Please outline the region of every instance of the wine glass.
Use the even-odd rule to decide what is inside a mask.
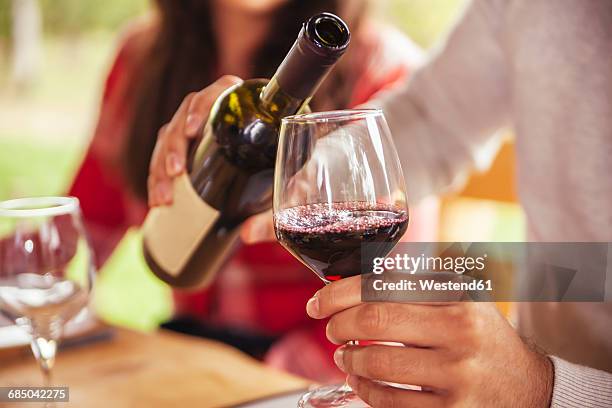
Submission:
[[[78,199],[71,197],[39,197],[17,199],[0,202],[0,313],[31,334],[31,349],[42,370],[46,386],[51,386],[51,372],[54,362],[58,343],[65,323],[80,312],[87,305],[92,286],[95,266],[82,223]]]
[[[371,258],[388,254],[406,231],[408,224],[408,210],[406,201],[405,184],[398,157],[382,110],[362,109],[305,114],[286,117],[282,122],[275,174],[274,197],[274,223],[276,235],[280,243],[299,260],[319,276],[325,283],[360,274],[362,264],[371,264]],[[349,385],[321,387],[304,395],[298,407],[361,407],[368,406],[354,394]]]

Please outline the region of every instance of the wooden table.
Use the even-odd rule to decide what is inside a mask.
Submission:
[[[223,344],[164,331],[151,334],[143,334],[117,329],[112,339],[59,351],[54,373],[54,384],[70,386],[70,403],[60,404],[56,406],[93,407],[224,407],[279,393],[308,388],[307,381],[267,367],[237,350]],[[41,384],[41,374],[33,357],[22,352],[18,355],[0,357],[0,386],[37,386]],[[23,406],[40,406],[40,404],[24,403]]]

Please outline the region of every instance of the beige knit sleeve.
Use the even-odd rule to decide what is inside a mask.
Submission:
[[[612,374],[591,368],[570,363],[552,355],[551,359],[554,365],[554,379],[553,392],[551,408],[607,408],[612,407]]]

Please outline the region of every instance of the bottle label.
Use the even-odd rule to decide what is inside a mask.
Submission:
[[[220,213],[205,202],[194,189],[187,174],[183,174],[174,181],[173,205],[153,208],[149,213],[143,226],[144,237],[148,251],[155,262],[165,271],[174,277],[178,276],[203,238],[219,217]]]

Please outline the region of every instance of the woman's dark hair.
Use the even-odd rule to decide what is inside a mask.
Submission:
[[[160,15],[160,26],[152,46],[138,68],[132,85],[133,99],[133,114],[123,161],[127,181],[134,192],[141,198],[146,198],[146,192],[149,163],[155,144],[158,130],[169,121],[185,96],[189,93],[203,88],[215,80],[214,75],[217,50],[211,19],[210,0],[156,0]],[[343,16],[340,9],[341,0],[290,0],[275,12],[273,28],[256,54],[251,69],[252,77],[270,78],[292,45],[303,22],[316,13],[326,11],[338,14],[345,18],[354,32],[365,7],[358,6],[353,16]],[[311,104],[315,109],[322,105],[328,108],[343,108],[349,103],[350,88],[343,79],[343,70],[336,68],[320,96],[314,99]]]

